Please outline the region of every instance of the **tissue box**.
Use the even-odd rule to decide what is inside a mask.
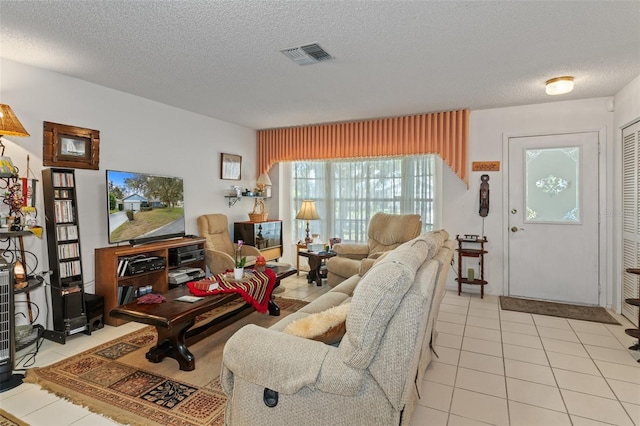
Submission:
[[[324,250],[325,247],[323,243],[309,243],[307,246],[308,251],[313,252],[318,252]]]

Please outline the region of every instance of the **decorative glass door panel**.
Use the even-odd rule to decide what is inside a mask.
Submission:
[[[580,147],[563,147],[559,148],[537,149],[525,149],[525,173],[526,177],[525,190],[525,223],[537,223],[541,222],[550,223],[576,224],[581,223],[580,196]]]

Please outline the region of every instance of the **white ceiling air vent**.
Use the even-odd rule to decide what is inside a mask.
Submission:
[[[333,59],[333,57],[316,43],[307,45],[281,50],[283,54],[295,62],[300,65],[307,65],[329,60]]]

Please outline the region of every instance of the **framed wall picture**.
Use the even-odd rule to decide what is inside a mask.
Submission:
[[[43,166],[49,166],[99,170],[99,146],[100,140],[99,131],[67,125],[48,122],[44,122],[43,135]]]
[[[230,180],[241,180],[241,166],[242,158],[240,155],[221,153],[221,179]]]

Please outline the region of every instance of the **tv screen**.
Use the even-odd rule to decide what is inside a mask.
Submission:
[[[134,245],[150,241],[185,236],[185,222],[183,192],[183,182],[182,178],[141,173],[106,170],[107,192],[108,224],[109,244],[127,241]]]

